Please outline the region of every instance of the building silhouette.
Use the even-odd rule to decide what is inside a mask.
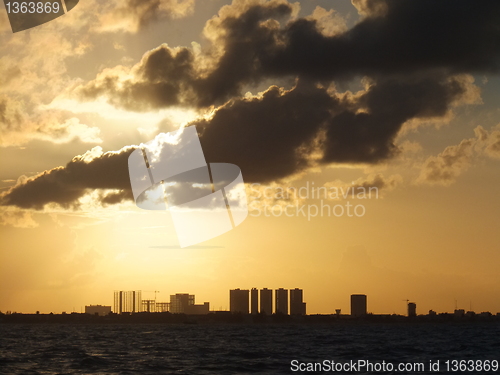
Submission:
[[[179,293],[170,296],[169,312],[177,314],[200,315],[209,313],[209,302],[205,302],[202,304],[195,304],[195,295],[191,295],[187,293]]]
[[[156,308],[156,312],[166,312],[170,311],[170,303],[168,302],[156,302],[155,304]]]
[[[156,301],[154,300],[142,300],[142,311],[145,312],[156,312]]]
[[[242,290],[238,289],[230,290],[230,311],[234,313],[240,313],[249,314],[249,290]]]
[[[367,296],[363,294],[354,294],[352,295],[351,296],[351,316],[355,317],[359,317],[363,316],[367,314]]]
[[[187,310],[189,305],[194,305],[195,297],[194,295],[191,295],[187,293],[178,293],[174,295],[170,295],[170,312],[173,313],[183,313]]]
[[[272,289],[269,289],[265,288],[260,290],[260,313],[271,315],[273,310],[272,307]]]
[[[258,309],[258,291],[256,288],[252,288],[250,293],[251,299],[251,314],[258,314],[259,310]]]
[[[189,305],[185,313],[189,315],[204,315],[209,313],[209,302],[205,302],[202,304],[197,304]]]
[[[288,290],[286,289],[280,288],[276,290],[275,291],[275,312],[277,313],[288,314]]]
[[[93,305],[88,305],[90,306],[85,306],[85,313],[88,314],[94,315],[105,316],[111,313],[111,306]]]
[[[408,317],[415,317],[417,316],[416,311],[416,303],[410,302],[408,304]]]
[[[127,313],[134,313],[142,311],[142,304],[141,291],[114,291],[114,307],[113,311],[118,314]]]
[[[306,315],[306,304],[303,300],[303,290],[298,288],[294,288],[296,289],[290,289],[290,315]]]

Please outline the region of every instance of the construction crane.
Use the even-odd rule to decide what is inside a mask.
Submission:
[[[155,298],[154,299],[156,303],[156,294],[161,292],[159,291],[155,291],[157,290],[153,291],[143,291],[149,293],[154,293],[155,294]]]

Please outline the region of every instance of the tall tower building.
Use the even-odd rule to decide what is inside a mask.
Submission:
[[[272,289],[269,289],[265,288],[260,290],[260,313],[264,313],[270,315],[271,315],[273,310],[272,307]]]
[[[276,313],[288,314],[288,290],[286,289],[280,288],[276,290],[275,291],[275,308]]]
[[[256,288],[252,288],[250,293],[251,297],[251,314],[258,314],[258,291]]]
[[[363,294],[354,294],[352,295],[351,296],[351,316],[355,317],[359,317],[363,316],[367,314],[367,296]]]
[[[416,303],[410,302],[408,304],[408,317],[416,317]]]
[[[142,304],[141,291],[114,291],[114,312],[118,314],[125,313],[134,313],[142,311]]]
[[[230,311],[234,313],[238,312],[239,313],[249,314],[249,290],[233,289],[235,290],[230,290]]]
[[[290,315],[305,315],[306,313],[306,305],[303,301],[303,291],[304,290],[297,288],[290,290]]]

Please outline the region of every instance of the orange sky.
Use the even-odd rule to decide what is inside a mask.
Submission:
[[[307,206],[362,204],[364,216],[318,217],[257,215],[255,211],[236,229],[191,248],[180,249],[169,213],[139,210],[130,199],[106,206],[99,198],[105,191],[89,189],[78,201],[78,208],[54,203],[28,207],[5,203],[4,197],[22,185],[84,153],[92,161],[104,153],[151,140],[161,131],[170,131],[202,118],[209,119],[229,99],[202,107],[183,103],[162,108],[126,106],[117,92],[104,91],[100,97],[82,97],[77,91],[111,76],[133,80],[138,78],[143,56],[166,42],[168,48],[187,47],[207,72],[224,51],[222,21],[235,15],[242,17],[251,2],[239,1],[224,9],[225,1],[164,1],[154,17],[127,8],[114,0],[105,6],[97,0],[82,1],[71,13],[37,28],[13,34],[4,9],[0,9],[0,189],[0,303],[0,311],[41,312],[77,311],[89,304],[113,305],[113,290],[143,290],[143,298],[153,298],[157,289],[159,301],[168,301],[170,293],[195,293],[197,304],[209,300],[212,309],[229,309],[229,288],[303,288],[308,313],[332,313],[338,308],[349,313],[349,294],[367,293],[370,313],[406,313],[406,299],[416,302],[418,313],[453,311],[455,304],[467,310],[500,312],[499,231],[500,83],[498,72],[470,71],[451,76],[465,89],[459,98],[449,103],[443,115],[406,120],[393,140],[400,152],[376,163],[334,162],[320,164],[318,155],[311,151],[308,167],[260,185],[278,187],[324,186],[329,187],[378,186],[380,197],[371,199],[307,200],[292,203]],[[292,9],[282,25],[299,18],[314,19],[323,36],[339,35],[367,18],[360,2],[302,1]],[[273,84],[283,88],[279,96],[296,86],[296,77],[292,74],[243,84],[231,98],[241,100],[260,100]],[[331,97],[355,100],[370,90],[369,79],[361,74],[327,83]],[[255,198],[242,166],[251,208],[284,203]]]

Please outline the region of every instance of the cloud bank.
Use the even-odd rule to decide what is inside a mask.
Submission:
[[[497,73],[500,68],[500,31],[498,27],[500,4],[495,1],[476,2],[459,0],[452,7],[449,3],[426,0],[415,2],[403,2],[395,0],[378,1],[356,1],[355,4],[365,17],[351,29],[337,34],[329,35],[320,21],[314,17],[294,18],[297,7],[284,0],[266,1],[234,1],[232,5],[223,7],[217,16],[207,22],[203,34],[211,44],[204,50],[199,52],[187,47],[172,48],[165,44],[145,54],[142,60],[126,74],[111,70],[100,75],[94,80],[80,87],[79,92],[82,98],[92,99],[104,95],[115,105],[138,111],[162,108],[174,105],[205,107],[220,104],[240,94],[245,86],[280,77],[295,77],[320,82],[349,79],[367,75],[375,80],[393,77],[402,81],[429,74],[448,76],[464,73]]]
[[[452,7],[448,2],[381,0],[358,0],[353,2],[363,18],[349,31],[326,11],[317,10],[313,16],[298,18],[298,7],[284,0],[235,1],[206,23],[204,33],[209,43],[206,48],[173,47],[164,44],[146,53],[138,64],[130,69],[119,66],[102,71],[95,79],[78,87],[76,93],[82,101],[104,97],[115,106],[138,112],[156,110],[172,106],[213,108],[213,116],[191,123],[197,127],[207,161],[233,163],[241,167],[246,182],[271,182],[302,172],[313,166],[337,164],[378,164],[396,157],[400,152],[394,141],[405,123],[417,119],[437,119],[445,117],[454,105],[478,101],[479,93],[470,73],[497,73],[500,69],[500,2],[455,0]],[[14,187],[2,195],[1,204],[38,209],[51,202],[70,208],[89,191],[95,189],[119,191],[100,198],[103,204],[115,203],[130,197],[127,161],[132,145],[116,152],[108,152],[92,158],[76,157],[64,167],[55,168]],[[422,180],[453,180],[467,165],[472,144],[463,143],[426,162]],[[273,85],[259,95],[247,97],[242,95],[247,88],[282,78],[294,79],[296,84],[290,91]],[[337,91],[336,84],[364,76],[365,88],[357,93]],[[498,155],[498,139],[492,134],[485,152]],[[149,5],[153,10],[160,2],[151,0],[144,4],[143,18],[147,23]],[[337,27],[325,28],[325,17],[338,23]]]

